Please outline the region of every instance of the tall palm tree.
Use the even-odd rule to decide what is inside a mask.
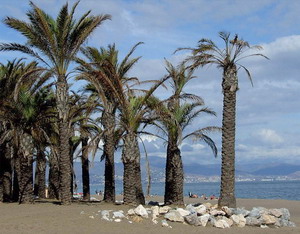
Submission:
[[[161,102],[161,105],[157,105],[154,109],[158,122],[156,125],[167,138],[166,176],[165,185],[165,191],[164,200],[165,204],[176,204],[180,205],[184,204],[183,197],[183,184],[184,178],[183,167],[180,148],[179,147],[183,140],[188,138],[192,138],[195,140],[201,140],[208,144],[211,148],[215,157],[217,156],[217,149],[214,142],[207,134],[207,133],[220,130],[220,128],[214,126],[210,126],[198,129],[185,135],[184,136],[186,128],[191,125],[192,121],[203,114],[215,115],[215,112],[208,108],[204,107],[204,102],[202,98],[196,95],[183,92],[185,87],[189,81],[195,78],[192,70],[187,70],[183,64],[177,67],[166,61],[166,66],[172,89],[172,95],[166,100]]]
[[[141,43],[137,43],[129,52],[120,63],[118,59],[118,51],[116,48],[115,44],[109,45],[107,49],[101,46],[100,50],[94,47],[85,47],[82,51],[87,61],[79,59],[77,60],[80,65],[78,69],[81,73],[80,77],[90,82],[88,88],[93,94],[99,98],[103,107],[102,111],[101,122],[104,128],[103,137],[104,142],[102,159],[105,159],[105,174],[104,197],[104,201],[115,203],[115,183],[114,152],[115,152],[117,139],[116,134],[118,132],[116,129],[116,112],[118,105],[118,103],[106,83],[109,81],[112,84],[119,81],[125,86],[128,81],[134,78],[128,77],[128,73],[132,67],[136,64],[140,57],[131,59],[130,57],[136,49]],[[105,76],[105,79],[100,77]]]
[[[110,15],[91,16],[89,11],[82,16],[78,21],[74,19],[75,10],[79,2],[75,3],[70,12],[69,12],[67,3],[62,7],[56,19],[53,18],[30,1],[31,10],[27,12],[29,23],[12,17],[8,17],[4,20],[5,24],[23,34],[27,40],[25,45],[15,43],[1,44],[0,51],[19,51],[29,55],[45,64],[54,74],[56,79],[56,92],[58,116],[59,136],[59,158],[60,180],[60,198],[62,204],[70,204],[72,198],[71,189],[71,167],[69,153],[69,140],[68,121],[67,119],[69,110],[68,101],[68,87],[67,80],[70,73],[68,73],[70,63],[71,63],[81,46],[96,28],[105,20],[110,19]]]
[[[222,80],[223,102],[222,138],[222,158],[221,183],[220,198],[218,204],[221,206],[236,207],[235,188],[235,142],[236,98],[236,93],[238,89],[238,72],[241,67],[245,71],[253,86],[250,72],[244,65],[240,64],[240,61],[246,58],[254,56],[261,56],[267,59],[267,57],[260,53],[251,53],[252,50],[261,50],[263,47],[256,45],[250,46],[248,42],[241,39],[236,35],[230,40],[230,33],[220,32],[219,34],[220,38],[224,41],[225,45],[224,49],[219,48],[214,42],[208,39],[200,39],[196,48],[182,48],[178,50],[186,49],[191,51],[192,55],[187,58],[186,61],[192,62],[191,69],[193,69],[207,65],[214,64],[219,68],[222,69],[223,75]]]

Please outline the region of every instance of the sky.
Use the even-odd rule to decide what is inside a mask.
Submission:
[[[161,78],[166,74],[164,59],[169,59],[175,66],[189,54],[186,52],[173,54],[176,49],[182,47],[195,47],[201,38],[208,38],[214,41],[219,47],[223,47],[222,40],[218,37],[218,32],[223,31],[238,35],[252,45],[261,45],[264,49],[260,52],[269,57],[269,61],[258,56],[241,62],[251,71],[254,84],[253,88],[243,70],[239,70],[239,90],[237,94],[236,151],[237,164],[256,163],[274,164],[281,163],[300,164],[300,91],[300,79],[299,75],[300,65],[300,0],[294,0],[178,0],[106,0],[81,0],[76,13],[78,17],[88,10],[92,10],[92,14],[108,14],[112,15],[112,20],[104,22],[89,39],[88,44],[97,47],[115,43],[120,52],[120,57],[124,56],[134,44],[141,41],[145,43],[136,49],[134,56],[143,56],[130,74],[144,80]],[[202,116],[192,124],[189,130],[209,126],[221,126],[222,118],[222,94],[221,87],[222,71],[213,66],[199,69],[194,73],[197,77],[187,87],[186,92],[197,94],[205,100],[206,106],[217,112],[217,117]],[[209,147],[202,142],[186,141],[181,146],[182,156],[185,164],[195,163],[206,164],[220,163],[220,155],[215,159]],[[26,21],[26,12],[29,8],[28,1],[6,0],[0,0],[0,17],[12,16]],[[149,156],[166,157],[166,148],[161,141],[152,137],[143,137]],[[33,2],[52,16],[56,16],[60,7],[66,2],[59,0],[34,0]],[[24,42],[24,38],[13,30],[8,28],[2,23],[0,27],[0,42]],[[1,52],[0,57],[0,62],[4,62],[20,55],[16,53]],[[213,134],[212,137],[221,152],[221,134]],[[156,95],[163,97],[167,95],[169,91],[160,90]],[[76,1],[70,0],[68,4],[72,5]]]

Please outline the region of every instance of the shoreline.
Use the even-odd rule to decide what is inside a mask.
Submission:
[[[160,223],[156,225],[152,223],[150,218],[146,219],[139,223],[128,223],[128,221],[123,221],[119,223],[106,221],[95,215],[99,214],[99,210],[111,210],[115,211],[122,210],[126,212],[132,207],[124,205],[120,205],[108,204],[104,202],[74,202],[69,206],[64,206],[53,204],[54,200],[48,200],[47,199],[37,201],[33,204],[18,205],[17,203],[0,203],[0,233],[8,234],[13,233],[129,233],[133,234],[146,233],[155,233],[159,232],[180,234],[184,233],[225,233],[243,234],[272,233],[300,233],[300,201],[259,199],[237,199],[237,206],[249,209],[261,206],[267,208],[288,208],[291,214],[291,219],[296,225],[295,229],[291,227],[262,229],[258,227],[246,227],[242,228],[234,227],[225,230],[212,227],[198,227],[186,225],[179,223],[175,223],[167,222],[174,228],[170,229],[161,226]],[[209,202],[213,204],[217,203],[217,200],[210,201],[199,198],[194,198],[184,197],[185,203],[191,204]],[[155,201],[159,202],[163,201],[163,196],[146,197],[146,201]],[[96,198],[101,200],[101,196],[91,195]],[[118,195],[116,199],[121,201],[122,197]],[[96,218],[89,218],[93,216]]]

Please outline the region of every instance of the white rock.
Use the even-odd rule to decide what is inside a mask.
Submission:
[[[165,214],[169,212],[170,209],[171,211],[171,207],[167,206],[162,206],[164,207],[159,207],[159,214]]]
[[[198,213],[196,214],[202,215],[206,213],[207,209],[208,208],[204,205],[199,205],[201,206],[198,206],[194,208],[196,210],[194,211]]]
[[[116,219],[113,221],[117,222],[121,222],[123,220],[119,219]]]
[[[222,220],[226,221],[228,224],[230,228],[233,224],[233,221],[232,220],[227,218],[228,217],[223,216],[225,217],[222,217]]]
[[[111,221],[111,219],[109,217],[109,212],[111,211],[107,210],[103,210],[102,212],[101,210],[102,219],[106,220],[107,221]]]
[[[134,209],[129,209],[127,213],[127,215],[131,216],[134,215],[135,215],[135,213]]]
[[[82,215],[86,213],[83,211],[80,212],[81,216]]]
[[[184,217],[185,216],[189,215],[190,213],[190,211],[185,210],[182,208],[177,208],[176,211],[179,212],[180,215]]]
[[[94,219],[94,216],[89,216],[89,218]]]
[[[231,209],[226,206],[223,206],[222,209],[229,217],[230,215],[231,217],[232,213]]]
[[[135,214],[140,216],[144,218],[148,218],[148,213],[146,209],[141,205],[140,205],[134,209]]]
[[[242,214],[238,214],[240,215],[233,215],[229,218],[234,222],[232,223],[239,227],[244,227],[246,224],[246,220]]]
[[[154,219],[152,219],[152,221],[154,224],[158,224],[158,221]]]
[[[122,212],[120,211],[116,211],[118,212],[113,212],[113,218],[125,218],[125,214],[124,216],[123,211]]]
[[[266,225],[262,225],[259,227],[265,229],[266,228],[270,228]]]
[[[220,220],[216,220],[213,225],[215,227],[224,229],[225,228],[229,228],[230,226],[225,220],[221,219]]]
[[[271,215],[266,214],[262,214],[260,219],[262,222],[262,224],[271,225],[271,224],[275,224],[277,222],[277,218]]]
[[[152,213],[152,220],[155,220],[159,215],[159,207],[157,206],[153,206],[151,207]]]
[[[191,212],[192,213],[196,213],[195,207],[191,204],[188,204],[185,209]]]
[[[90,201],[99,201],[101,200],[94,198],[96,197],[90,197]]]
[[[203,225],[205,227],[207,224],[210,217],[210,215],[209,214],[205,214],[199,217],[199,219],[202,227]]]
[[[221,215],[225,215],[226,213],[225,212],[221,210],[214,209],[210,211],[210,214],[214,216]]]
[[[201,205],[203,205],[208,209],[209,209],[213,206],[212,205],[211,203],[204,203]]]
[[[172,228],[167,222],[166,220],[162,220],[161,222],[163,228],[164,227]]]
[[[168,220],[169,220],[173,222],[179,222],[183,223],[184,221],[184,219],[182,215],[176,210],[173,210],[163,216]]]

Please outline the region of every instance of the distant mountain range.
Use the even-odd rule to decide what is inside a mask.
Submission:
[[[294,178],[300,178],[300,165],[282,164],[242,164],[236,166],[236,176],[249,177],[255,177],[262,176],[260,177],[275,176],[290,176]],[[184,171],[186,176],[201,176],[203,177],[220,176],[221,171],[221,167],[219,164],[201,165],[196,163],[191,165],[184,165]],[[158,181],[164,177],[165,169],[165,159],[160,157],[150,157],[150,165],[152,177],[154,181]],[[94,179],[96,181],[104,175],[104,162],[92,162],[93,165],[90,169],[91,183]],[[115,164],[116,177],[121,177],[123,174],[123,166],[121,162]],[[81,164],[78,162],[74,162],[74,167],[77,178],[80,179],[81,177]],[[146,174],[146,164],[144,158],[141,162],[142,174],[144,178]]]

